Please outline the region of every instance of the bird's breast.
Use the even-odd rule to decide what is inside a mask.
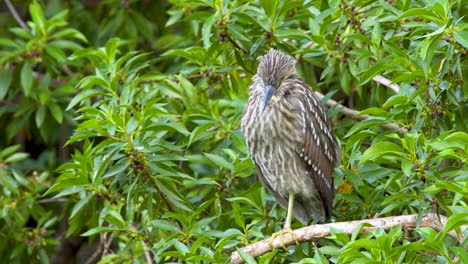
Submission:
[[[304,186],[311,186],[303,181],[309,179],[302,161],[297,153],[301,150],[302,131],[297,114],[293,111],[288,109],[277,107],[268,107],[262,112],[256,112],[255,122],[250,123],[248,144],[255,162],[264,175],[265,179],[274,190],[286,196],[290,190],[294,190],[298,193],[302,193]]]

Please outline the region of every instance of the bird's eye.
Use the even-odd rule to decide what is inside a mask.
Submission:
[[[292,93],[288,90],[287,90],[284,92],[284,96],[290,96],[291,94]]]

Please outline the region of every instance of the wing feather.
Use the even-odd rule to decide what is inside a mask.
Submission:
[[[331,217],[332,212],[334,195],[333,174],[335,165],[339,164],[341,155],[338,143],[334,136],[332,127],[330,121],[326,115],[326,108],[320,102],[318,98],[307,84],[300,80],[298,84],[302,86],[300,97],[294,105],[297,111],[304,114],[301,115],[301,123],[303,132],[303,149],[297,154],[304,159],[304,165],[312,178],[321,199],[327,220]]]

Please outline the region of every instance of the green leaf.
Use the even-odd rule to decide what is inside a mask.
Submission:
[[[213,25],[215,18],[215,14],[213,14],[213,15],[206,19],[204,25],[203,23],[202,32],[202,38],[204,47],[207,49],[209,48],[211,43],[210,40],[211,34],[211,29]]]
[[[7,66],[2,69],[0,73],[0,100],[3,100],[7,94],[9,89],[10,84],[12,77],[12,73],[10,72],[10,68],[8,64]]]
[[[375,76],[384,72],[391,67],[398,63],[398,60],[397,60],[390,57],[385,59],[384,59],[367,69],[366,69],[360,73],[361,83],[361,84],[365,84]]]
[[[46,110],[45,106],[39,106],[38,110],[36,111],[35,118],[36,125],[39,129],[41,127],[45,119]]]
[[[26,96],[30,96],[29,95],[32,89],[33,77],[31,65],[26,61],[23,65],[21,72],[21,84],[24,92]]]
[[[58,123],[62,123],[63,119],[63,112],[60,106],[59,105],[55,103],[52,103],[48,105],[49,110],[54,118]]]
[[[76,203],[71,212],[69,219],[71,219],[86,206],[89,202],[94,196],[93,194],[89,194],[84,198],[80,199],[78,203]]]
[[[109,223],[117,227],[126,227],[126,223],[121,214],[114,210],[108,207],[102,211],[102,215],[104,215],[104,219],[108,221],[109,221]]]
[[[378,127],[389,122],[384,118],[378,117],[373,117],[366,120],[362,121],[361,121],[357,123],[349,130],[345,136],[345,138],[350,136],[366,128],[373,127]]]
[[[278,4],[277,0],[261,0],[260,2],[262,6],[265,11],[265,12],[269,18],[273,18],[275,15],[275,11]]]
[[[96,234],[112,232],[118,231],[122,231],[126,230],[122,228],[110,227],[95,227],[80,235],[83,236],[91,236]]]
[[[126,125],[126,130],[127,128],[128,133],[133,133],[139,124],[138,120],[134,117],[131,117],[129,121],[128,121]]]
[[[406,104],[408,100],[407,96],[403,95],[394,95],[387,99],[387,100],[382,106],[383,108],[387,108],[396,105]]]
[[[43,196],[45,196],[49,194],[58,190],[62,190],[71,187],[83,188],[82,184],[83,185],[85,184],[83,180],[77,177],[60,180],[60,176],[59,179],[56,180],[55,184],[44,193]],[[66,175],[67,174],[62,174],[62,176]]]
[[[30,155],[27,153],[16,153],[6,158],[4,162],[8,164],[9,163],[14,163],[25,159]]]
[[[32,19],[36,27],[35,30],[39,30],[42,36],[46,36],[46,27],[45,29],[46,20],[44,16],[43,11],[41,7],[36,0],[34,2],[30,4],[29,9]]]
[[[454,214],[447,219],[447,222],[445,226],[444,227],[443,231],[438,234],[439,239],[440,238],[444,238],[450,231],[463,225],[464,225],[468,224],[468,213],[466,212],[464,213]]]
[[[399,16],[398,19],[402,19],[410,17],[416,17],[428,20],[434,22],[440,26],[444,25],[445,21],[443,20],[438,16],[432,12],[430,8],[412,8],[414,9],[410,9]]]
[[[12,154],[18,150],[20,146],[21,145],[14,145],[10,146],[0,151],[0,160],[1,160],[6,157]]]
[[[176,233],[180,232],[178,227],[175,225],[166,220],[162,220],[158,219],[160,220],[155,220],[151,221],[151,224],[156,228],[167,231]]]
[[[376,107],[370,107],[360,112],[356,115],[354,116],[356,117],[364,115],[371,115],[375,117],[379,116],[381,117],[385,117],[387,114],[388,113],[384,110],[380,108]]]
[[[458,32],[455,32],[454,35],[455,40],[465,48],[468,49],[468,32],[466,31],[462,31]]]
[[[82,33],[75,29],[71,28],[65,28],[50,35],[49,38],[50,39],[54,39],[73,38],[78,39],[84,42],[87,42],[87,40],[85,36]]]
[[[285,30],[280,30],[276,32],[275,31],[275,36],[279,38],[283,38],[300,39],[311,40],[311,38],[309,35],[305,34],[303,30],[293,29],[283,29]]]
[[[79,103],[85,100],[102,94],[102,92],[90,89],[91,90],[85,90],[81,92],[75,96],[73,98],[70,102],[66,109],[67,112],[69,110]]]
[[[192,211],[191,204],[187,202],[183,196],[175,189],[168,183],[161,179],[156,181],[156,183],[159,188],[164,195],[166,195],[168,202],[183,210],[190,212]]]
[[[386,142],[379,142],[371,145],[371,147],[364,152],[361,159],[360,164],[364,164],[366,161],[371,160],[388,155],[403,157],[407,156],[402,148],[394,143],[385,141]]]
[[[450,247],[449,249],[454,252],[458,257],[460,261],[460,263],[468,263],[468,250],[467,252],[466,248],[460,246],[458,247]]]
[[[186,245],[177,240],[173,240],[173,244],[178,251],[180,252],[184,255],[190,252],[190,251]]]
[[[241,257],[245,262],[245,263],[250,264],[257,264],[257,263],[253,257],[243,251],[242,248],[238,248],[237,251]]]
[[[232,205],[235,218],[234,218],[237,225],[242,228],[245,228],[245,219],[243,215],[238,202],[234,202]]]
[[[234,168],[233,164],[229,162],[223,158],[217,155],[216,155],[209,153],[205,153],[205,157],[206,156],[213,162],[217,165],[223,168],[231,170],[234,170]]]

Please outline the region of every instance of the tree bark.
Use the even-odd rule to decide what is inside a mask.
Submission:
[[[426,227],[430,227],[438,231],[442,231],[447,222],[447,217],[430,213],[431,214],[424,214],[418,226],[418,214],[397,216],[352,221],[313,225],[304,227],[299,229],[293,230],[294,238],[291,233],[286,233],[283,237],[284,246],[295,244],[296,242],[300,243],[310,241],[316,241],[322,238],[329,236],[331,228],[337,229],[347,234],[352,234],[356,228],[365,223],[372,225],[371,227],[366,227],[362,228],[361,233],[366,233],[378,228],[382,228],[385,230],[389,230],[397,226],[402,226],[405,228]],[[260,241],[242,248],[242,251],[254,257],[258,257],[277,248],[283,248],[281,241],[281,237],[277,236],[273,241],[272,246],[270,244],[270,238]],[[232,253],[231,258],[231,262],[235,264],[239,264],[244,262],[237,251]],[[459,243],[463,243],[463,238],[459,236],[453,230],[447,234],[457,239]],[[468,226],[461,226],[462,233]]]

